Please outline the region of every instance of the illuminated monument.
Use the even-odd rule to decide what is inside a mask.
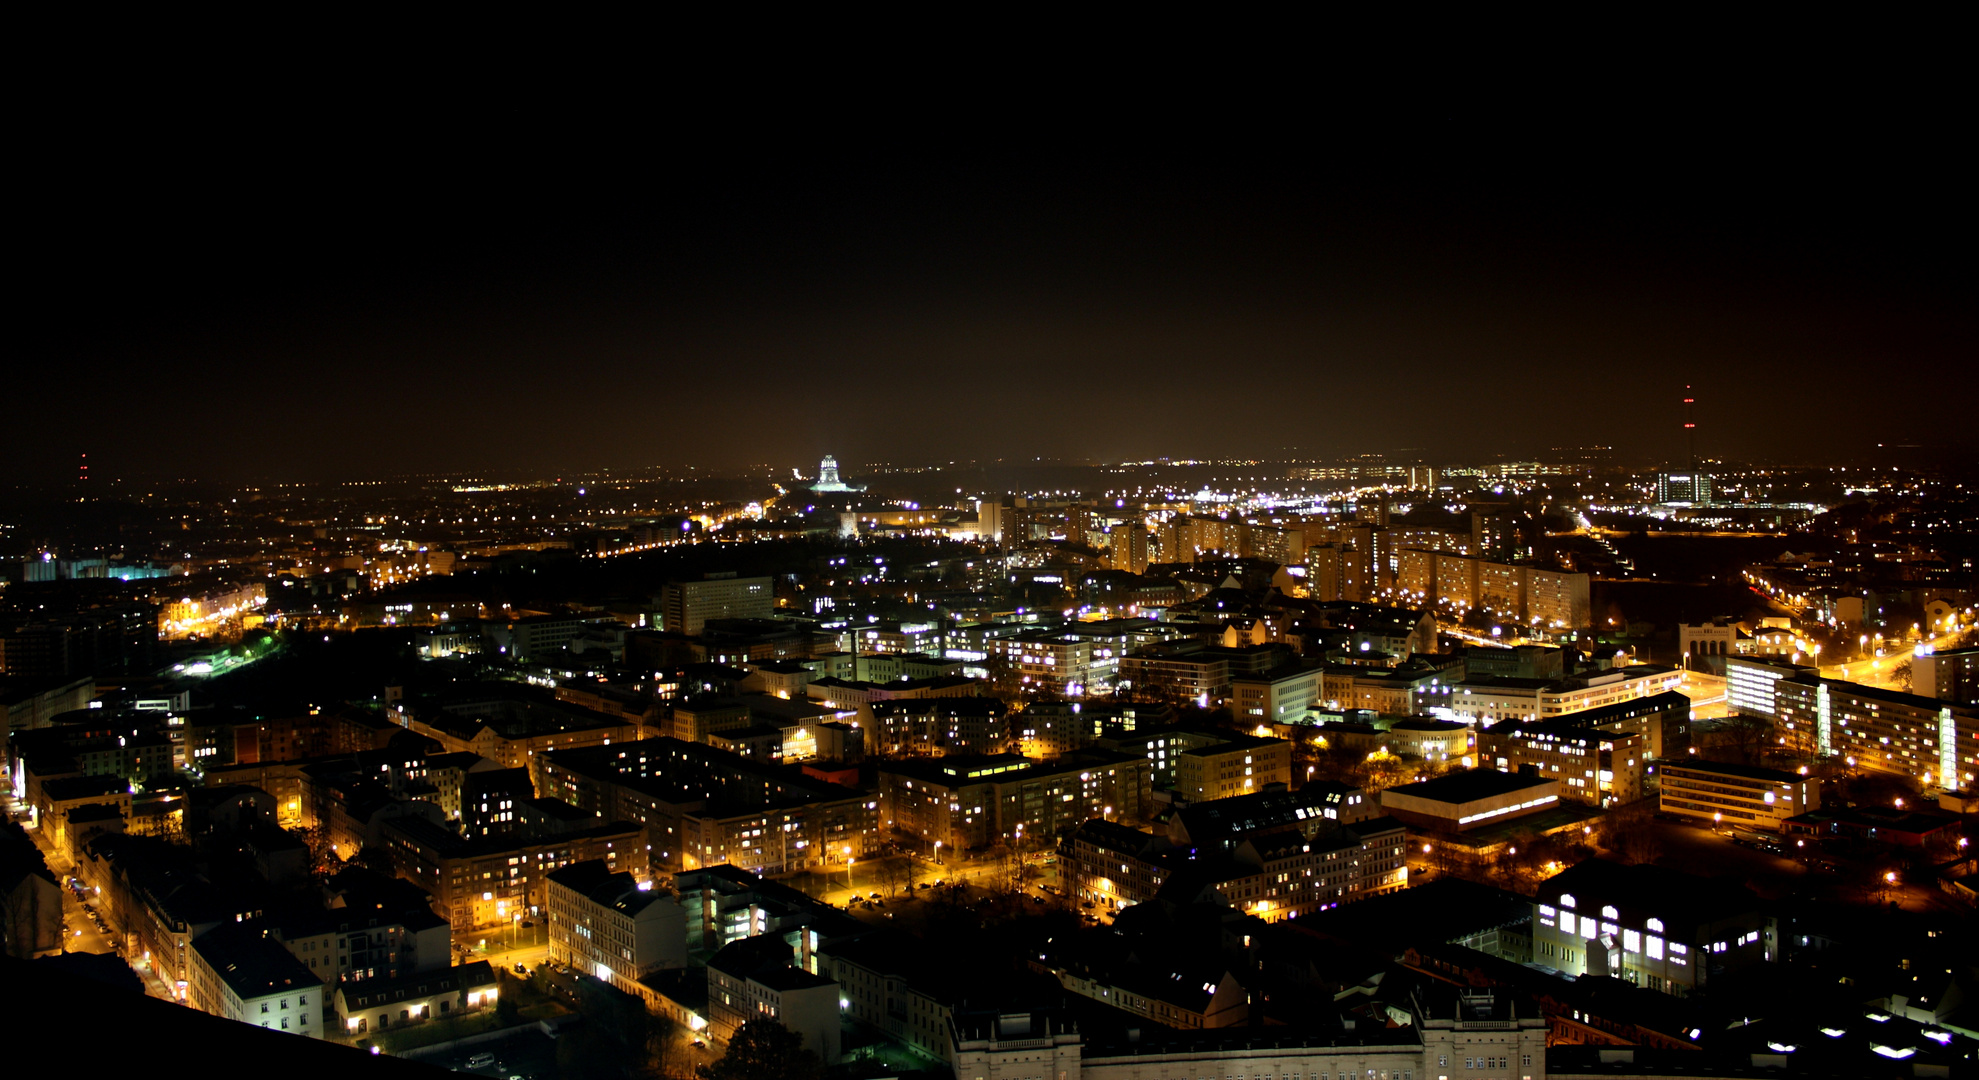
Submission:
[[[864,491],[864,485],[847,485],[841,481],[838,464],[834,456],[828,455],[821,460],[818,479],[809,489],[815,493],[845,493]]]

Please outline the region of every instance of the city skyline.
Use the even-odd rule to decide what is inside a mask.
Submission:
[[[609,90],[549,73],[552,36],[512,54],[458,31],[400,71],[349,48],[318,69],[302,53],[350,19],[299,36],[208,34],[224,63],[151,40],[131,63],[93,31],[54,40],[89,57],[22,91],[13,244],[20,280],[0,486],[0,998],[21,1080],[195,1069],[357,1079],[446,1073],[525,1080],[1552,1080],[1979,1077],[1979,331],[1965,90],[1953,64],[1847,25],[1854,51],[1904,63],[1894,79],[1770,25],[1762,42],[1650,15],[1724,54],[1627,69],[1593,33],[1577,42],[1623,94],[1556,63],[1548,70],[1466,38],[1491,75],[1424,94],[1408,70],[1341,75],[1339,59],[1391,40],[1335,34],[1234,81],[1116,33],[1069,94],[1015,49],[963,76],[964,94],[805,41],[831,72],[802,84],[762,78],[756,38],[586,34],[586,65],[637,80]],[[1106,79],[1114,55],[1150,69]]]

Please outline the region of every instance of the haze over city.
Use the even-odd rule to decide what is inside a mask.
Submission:
[[[912,139],[853,132],[826,89],[744,118],[739,91],[716,82],[657,107],[475,89],[442,103],[342,70],[315,95],[161,78],[143,94],[84,79],[26,110],[18,361],[0,471],[0,1003],[21,1080],[195,1069],[338,1077],[473,1075],[525,1080],[1430,1080],[1979,1076],[1979,825],[1979,392],[1961,101],[1923,65],[1875,88],[1796,78],[1765,100],[1660,73],[1649,105],[1557,88],[1517,106],[1471,91],[1424,108],[1330,104],[1292,122],[1198,93],[1137,120],[1056,102],[1036,119],[898,85],[933,117]]]

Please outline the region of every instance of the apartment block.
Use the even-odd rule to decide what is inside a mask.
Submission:
[[[1131,818],[1141,816],[1150,802],[1149,767],[1144,757],[1094,749],[1043,765],[1015,755],[945,758],[928,761],[904,761],[881,764],[879,774],[881,821],[889,828],[931,845],[937,842],[954,851],[974,850],[1000,842],[1016,843],[1028,836],[1033,842],[1047,842],[1064,829],[1093,818]]]
[[[661,737],[627,744],[552,753],[541,760],[542,791],[607,819],[634,823],[647,829],[652,868],[665,874],[727,863],[753,871],[777,872],[818,866],[864,856],[877,834],[879,800],[871,795],[817,778],[796,765],[783,765],[699,744]]]
[[[1257,793],[1274,784],[1289,784],[1291,777],[1291,748],[1288,742],[1277,738],[1241,736],[1213,744],[1184,750],[1176,757],[1174,790],[1178,796],[1193,803]]]
[[[604,860],[588,860],[561,867],[547,875],[548,956],[552,963],[566,964],[628,993],[638,994],[638,979],[658,969],[684,967],[687,963],[687,922],[685,910],[668,893],[653,890],[651,882],[637,882],[630,873],[614,872]]]
[[[614,869],[643,878],[648,875],[648,845],[645,829],[636,822],[603,822],[591,828],[548,837],[502,836],[470,841],[442,825],[418,818],[391,820],[384,828],[385,844],[399,874],[430,894],[434,908],[458,931],[500,928],[540,916],[548,901],[548,874],[572,863],[601,859]]]
[[[324,1037],[322,1019],[324,986],[284,948],[255,929],[239,925],[222,925],[193,939],[189,951],[187,1001],[194,1009],[270,1030],[317,1038]]]

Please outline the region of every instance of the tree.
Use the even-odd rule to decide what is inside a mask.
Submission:
[[[699,1067],[696,1074],[703,1080],[816,1080],[823,1075],[823,1067],[817,1055],[804,1047],[800,1036],[773,1019],[757,1018],[743,1024],[730,1041],[725,1056],[715,1063]]]
[[[1655,827],[1647,800],[1608,813],[1600,827],[1600,843],[1602,848],[1626,863],[1641,864],[1653,862],[1663,854],[1662,841]]]
[[[891,896],[911,886],[911,878],[910,859],[903,856],[888,856],[876,862],[873,869],[874,881],[881,886],[882,893]]]
[[[1774,740],[1772,724],[1764,719],[1743,714],[1736,714],[1727,717],[1720,723],[1716,743],[1734,762],[1744,764],[1757,764],[1768,743]]]

